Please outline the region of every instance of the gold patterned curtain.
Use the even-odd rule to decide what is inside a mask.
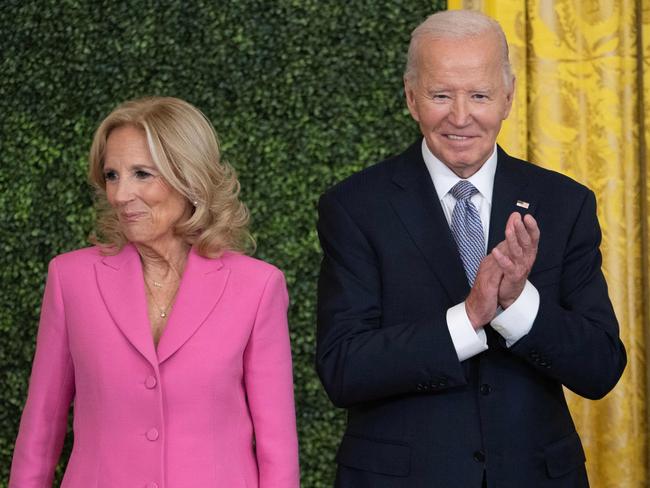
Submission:
[[[515,103],[498,141],[511,154],[568,175],[593,189],[598,199],[598,213],[603,232],[602,250],[604,270],[628,354],[628,365],[619,385],[604,399],[596,402],[583,399],[567,392],[571,409],[587,453],[589,478],[593,488],[650,487],[648,471],[647,348],[650,318],[650,260],[648,256],[650,237],[650,167],[647,148],[650,140],[650,0],[448,0],[448,9],[469,8],[479,10],[497,19],[504,28],[511,47],[511,58],[517,79]]]

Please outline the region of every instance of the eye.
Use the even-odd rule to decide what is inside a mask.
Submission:
[[[432,95],[432,99],[436,101],[444,101],[450,98],[447,94],[437,93]]]
[[[109,182],[110,181],[115,181],[118,179],[118,175],[116,171],[112,170],[106,170],[104,173],[104,177],[105,181]]]
[[[489,96],[485,94],[481,93],[476,93],[472,95],[472,97],[473,99],[481,101],[489,100]]]
[[[154,175],[145,170],[139,169],[135,171],[134,174],[137,179],[144,180]]]

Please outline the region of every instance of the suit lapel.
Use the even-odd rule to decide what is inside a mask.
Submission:
[[[138,253],[133,246],[127,245],[119,254],[111,256],[105,256],[102,261],[95,264],[98,287],[109,313],[117,326],[132,346],[150,362],[153,367],[157,368],[158,363],[154,346],[148,315],[146,298],[141,264]]]
[[[466,298],[469,288],[457,248],[421,153],[421,143],[419,142],[410,147],[402,156],[403,160],[397,164],[393,178],[395,190],[391,196],[391,203],[407,231],[431,268],[438,277],[453,303],[458,303]],[[497,169],[495,175],[488,241],[488,252],[505,237],[505,225],[510,214],[515,211],[534,215],[536,206],[536,196],[531,187],[523,165],[528,164],[509,156],[498,146]],[[522,205],[528,205],[528,209],[519,205],[518,201]]]
[[[488,240],[488,253],[500,242],[505,239],[505,226],[510,215],[516,211],[524,215],[528,213],[534,216],[537,200],[533,187],[529,185],[529,180],[526,174],[524,165],[531,164],[513,158],[506,154],[499,146],[498,149],[497,168],[495,174]],[[490,327],[485,328],[489,346],[496,349],[503,340],[500,335]]]
[[[391,203],[411,238],[446,291],[452,303],[459,303],[465,299],[469,291],[469,287],[457,248],[421,153],[421,143],[419,142],[410,147],[402,156],[403,160],[397,163],[393,179],[395,189],[390,198]]]
[[[221,259],[210,259],[199,256],[192,247],[189,255],[178,292],[171,311],[166,328],[159,341],[157,353],[159,363],[163,362],[176,352],[197,330],[205,321],[221,297],[223,293],[230,272]]]
[[[147,309],[147,301],[141,263],[137,252],[133,246],[127,245],[119,254],[105,257],[95,265],[99,290],[108,310],[116,325],[129,342],[155,369],[181,347],[196,331],[203,323],[221,297],[230,272],[223,264],[222,259],[207,259],[200,256],[193,249],[190,251],[177,296],[173,305],[165,330],[161,336],[157,351],[155,350]]]
[[[524,215],[529,212],[533,217],[536,205],[536,196],[529,184],[523,165],[530,164],[515,159],[506,154],[502,149],[498,147],[497,169],[495,175],[489,231],[488,248],[488,253],[500,242],[505,238],[505,225],[510,215],[516,211]],[[519,205],[528,205],[527,209]]]

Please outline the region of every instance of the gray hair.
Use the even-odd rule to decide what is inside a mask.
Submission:
[[[428,17],[412,31],[410,44],[408,49],[407,60],[404,77],[409,83],[417,78],[417,48],[420,40],[425,37],[431,39],[464,39],[478,36],[487,33],[494,33],[499,39],[502,45],[502,60],[505,83],[509,88],[512,84],[512,70],[509,58],[509,49],[505,35],[499,23],[494,19],[479,12],[470,10],[449,10],[435,13]]]

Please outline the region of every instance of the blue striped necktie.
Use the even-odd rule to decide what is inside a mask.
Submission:
[[[485,255],[485,243],[482,225],[477,208],[469,199],[479,191],[468,181],[462,179],[448,192],[457,200],[453,211],[450,225],[452,234],[456,242],[469,284],[473,285],[481,261]]]

